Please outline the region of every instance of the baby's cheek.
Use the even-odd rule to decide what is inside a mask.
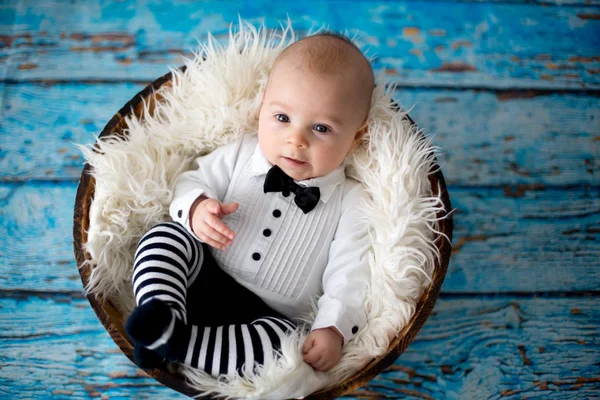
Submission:
[[[339,148],[331,148],[323,151],[319,158],[322,162],[325,167],[330,170],[333,170],[339,166],[342,162],[345,156],[342,154],[343,150]]]
[[[278,153],[277,145],[273,141],[270,135],[265,135],[260,142],[260,148],[263,153],[267,159],[271,164],[276,164],[276,160]]]

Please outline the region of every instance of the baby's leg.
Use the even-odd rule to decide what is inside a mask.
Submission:
[[[264,317],[247,324],[236,324],[214,327],[201,327],[191,326],[188,341],[188,346],[181,349],[180,360],[186,365],[201,369],[215,377],[224,374],[232,374],[236,372],[243,376],[252,372],[256,364],[267,365],[274,361],[275,353],[279,351],[282,341],[288,332],[294,330],[294,324],[287,319],[272,317]]]
[[[143,362],[142,358],[152,360],[148,352],[140,349],[142,347],[153,350],[165,343],[172,333],[172,326],[176,319],[187,322],[186,309],[187,288],[197,275],[203,260],[203,253],[200,244],[180,225],[176,223],[161,223],[149,230],[139,242],[134,260],[133,281],[134,292],[137,306],[127,322],[126,328],[136,347],[136,362],[140,360],[141,367],[149,367],[148,362]],[[167,312],[155,312],[156,305],[160,303],[166,307]]]
[[[236,372],[242,374],[251,372],[256,364],[267,364],[272,361],[274,352],[279,350],[282,339],[287,332],[295,328],[293,323],[269,307],[255,295],[236,282],[216,265],[210,254],[205,254],[202,247],[181,225],[174,223],[163,223],[154,227],[141,239],[135,256],[133,278],[134,291],[137,305],[126,323],[126,329],[135,346],[134,355],[139,366],[148,368],[144,361],[153,359],[151,350],[166,359],[204,370],[214,376]],[[187,289],[194,280],[198,281],[193,288],[200,292],[195,294],[196,309],[200,305],[214,308],[225,314],[221,324],[208,323],[204,326],[188,324]],[[219,296],[224,293],[234,297],[238,310],[220,307]],[[202,324],[202,312],[195,311],[194,317]],[[258,315],[271,315],[253,319],[244,318],[244,315]]]
[[[249,374],[256,364],[263,365],[269,365],[274,359],[274,354],[280,349],[281,343],[287,332],[294,330],[294,324],[286,318],[266,317],[258,319],[248,324],[236,324],[208,327],[201,327],[185,323],[180,319],[173,317],[173,310],[164,302],[157,300],[150,300],[147,307],[138,307],[128,321],[128,325],[137,324],[136,320],[145,321],[159,321],[164,326],[168,325],[168,329],[150,346],[143,344],[166,359],[180,363],[203,370],[215,377],[224,374],[231,374],[237,372],[241,375]]]

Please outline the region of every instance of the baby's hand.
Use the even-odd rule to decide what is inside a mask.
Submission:
[[[341,358],[343,338],[336,328],[328,327],[329,328],[317,329],[310,333],[303,346],[303,357],[304,361],[312,366],[316,371],[327,371],[334,367],[338,363]]]
[[[191,208],[190,213],[191,227],[193,231],[202,241],[215,248],[222,250],[232,243],[235,234],[221,220],[224,216],[235,212],[240,205],[236,202],[225,204],[215,199],[200,197],[194,203]]]

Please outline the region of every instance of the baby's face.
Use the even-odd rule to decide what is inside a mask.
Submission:
[[[327,175],[341,165],[356,138],[360,137],[359,131],[366,118],[368,105],[364,99],[360,99],[354,86],[342,77],[320,76],[283,60],[272,72],[265,93],[259,117],[258,138],[260,148],[270,163],[278,166],[294,180],[298,181]]]

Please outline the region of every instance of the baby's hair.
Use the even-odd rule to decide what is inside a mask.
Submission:
[[[337,38],[343,40],[354,47],[355,47],[356,50],[361,51],[359,47],[357,46],[355,42],[346,35],[342,33],[334,31],[325,30],[323,31],[318,33],[313,36],[316,36],[321,35],[328,36],[332,36]]]
[[[351,40],[348,36],[339,32],[333,31],[323,31],[313,35],[305,37],[305,38],[299,40],[299,41],[310,38],[319,37],[329,37],[339,39],[343,41],[354,48],[357,51],[362,54],[362,52],[355,42]]]
[[[277,57],[272,68],[272,72],[279,68],[282,63],[292,67],[302,68],[315,74],[340,79],[343,85],[348,85],[355,90],[355,95],[362,100],[366,119],[370,107],[373,90],[375,86],[375,78],[371,64],[355,43],[346,36],[340,33],[329,31],[325,31],[302,38],[284,49]]]
[[[313,72],[322,74],[339,73],[356,59],[356,55],[360,56],[363,69],[368,69],[368,73],[374,83],[374,76],[372,68],[368,60],[357,45],[349,38],[345,35],[341,33],[333,31],[323,31],[316,34],[304,37],[283,50],[277,58],[279,60],[298,54],[302,56],[301,61],[303,65]]]

